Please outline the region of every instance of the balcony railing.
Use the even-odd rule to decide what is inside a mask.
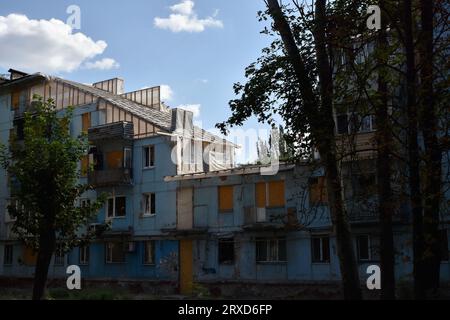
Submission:
[[[130,185],[133,183],[132,178],[132,169],[126,168],[121,168],[117,169],[113,169],[92,171],[88,172],[88,178],[89,184],[95,187],[103,187],[121,185]]]
[[[108,140],[118,140],[116,139],[125,140],[132,140],[134,134],[133,123],[122,121],[117,122],[105,124],[90,128],[89,127],[88,133],[88,137],[89,141]]]

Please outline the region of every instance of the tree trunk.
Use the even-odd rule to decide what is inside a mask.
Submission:
[[[354,253],[349,225],[346,216],[342,198],[341,179],[337,164],[335,152],[334,123],[332,112],[332,81],[328,55],[326,49],[325,30],[326,16],[325,10],[326,0],[320,0],[316,1],[316,22],[315,37],[321,92],[321,101],[320,106],[312,90],[313,82],[306,71],[304,61],[297,47],[289,25],[282,12],[277,0],[267,0],[268,8],[274,22],[274,27],[280,34],[285,48],[295,72],[304,104],[304,110],[311,128],[311,134],[317,146],[325,167],[330,209],[336,236],[341,275],[345,299],[361,299],[361,291],[358,270]]]
[[[404,36],[404,43],[406,59],[407,108],[408,126],[408,152],[409,174],[410,201],[412,213],[413,237],[413,257],[414,295],[416,299],[420,299],[424,298],[424,284],[422,264],[424,246],[423,229],[423,216],[420,187],[420,178],[418,136],[418,125],[417,104],[415,91],[416,89],[416,71],[415,50],[412,26],[412,0],[403,0],[403,4],[404,18],[403,22]]]
[[[419,53],[422,67],[421,72],[421,103],[420,124],[423,135],[425,152],[425,160],[424,203],[424,237],[425,241],[424,260],[424,279],[427,291],[433,294],[437,293],[439,287],[440,269],[440,244],[439,221],[439,213],[441,196],[442,170],[442,155],[439,144],[437,134],[438,130],[438,122],[434,103],[433,74],[433,35],[434,33],[433,22],[434,0],[420,0],[421,12],[421,32],[419,44]]]
[[[32,300],[41,300],[44,296],[49,267],[52,256],[55,250],[56,245],[56,241],[55,232],[53,230],[40,234],[39,248],[35,271],[33,290]]]
[[[381,19],[382,25],[378,33],[377,50],[381,51],[377,54],[378,64],[378,91],[380,98],[379,102],[376,107],[376,113],[377,129],[376,133],[377,149],[377,177],[378,205],[380,224],[380,266],[382,271],[381,276],[381,298],[391,300],[395,299],[395,262],[394,245],[392,223],[392,209],[391,168],[390,161],[391,147],[392,143],[391,138],[391,130],[390,121],[388,113],[388,86],[386,78],[386,68],[387,62],[385,56],[388,46],[386,31],[386,18],[384,14]],[[380,1],[380,6],[384,12],[387,8],[384,7],[384,1]]]

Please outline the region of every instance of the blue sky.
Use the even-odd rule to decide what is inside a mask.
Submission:
[[[0,43],[3,51],[10,47],[27,53],[14,55],[14,59],[4,51],[0,56],[0,73],[6,73],[7,69],[23,62],[23,69],[28,72],[44,71],[84,83],[90,83],[118,76],[125,79],[125,90],[129,91],[162,84],[169,86],[172,94],[166,93],[167,104],[173,107],[184,105],[200,105],[200,114],[195,121],[201,120],[204,128],[212,128],[215,123],[225,120],[230,113],[227,101],[234,97],[232,86],[234,82],[244,81],[244,68],[259,56],[262,48],[268,44],[271,39],[259,33],[265,25],[257,20],[257,11],[265,8],[262,0],[195,0],[191,2],[183,0],[82,1],[62,1],[2,0],[0,11]],[[72,53],[63,52],[68,43],[62,43],[52,31],[46,37],[44,47],[40,42],[40,36],[23,35],[11,37],[2,36],[2,24],[14,24],[6,17],[12,13],[23,14],[29,21],[22,22],[32,29],[36,26],[30,20],[49,20],[53,18],[66,22],[69,15],[65,12],[69,5],[77,5],[81,10],[81,29],[72,32],[79,32],[91,39],[83,39],[75,45],[79,50],[75,59]],[[61,60],[71,60],[79,62],[69,71],[60,66],[48,66],[48,56],[53,56],[53,51],[61,55]],[[252,119],[246,123],[245,128],[265,127]],[[39,49],[46,50],[45,57],[39,57]],[[21,22],[13,28],[22,29]],[[74,42],[69,37],[66,42]],[[21,61],[28,59],[34,63]]]

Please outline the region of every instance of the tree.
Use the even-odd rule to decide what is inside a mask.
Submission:
[[[240,99],[231,100],[230,104],[233,114],[227,121],[217,126],[226,132],[226,125],[241,125],[249,115],[256,114],[260,121],[270,121],[270,114],[275,111],[281,115],[292,137],[297,143],[297,150],[311,152],[312,148],[317,148],[326,174],[326,182],[332,220],[336,237],[344,295],[348,299],[361,299],[361,293],[358,270],[354,253],[350,229],[342,196],[341,177],[337,162],[334,119],[333,114],[333,85],[331,61],[333,52],[328,40],[327,33],[329,20],[326,11],[326,0],[316,0],[315,14],[303,11],[301,6],[297,6],[298,13],[306,19],[295,20],[294,9],[284,8],[285,14],[276,0],[267,0],[266,4],[268,9],[266,13],[260,15],[262,20],[270,17],[273,21],[273,31],[265,30],[266,34],[279,34],[281,39],[275,40],[270,47],[263,50],[264,55],[246,69],[246,75],[249,80],[246,85],[235,84],[235,93],[241,95]],[[279,100],[285,102],[280,105]]]
[[[392,222],[392,204],[391,171],[392,137],[388,103],[389,99],[388,84],[388,78],[389,72],[388,68],[389,46],[387,31],[386,14],[382,14],[381,19],[381,28],[378,32],[376,44],[377,50],[376,54],[378,67],[376,71],[378,79],[377,88],[377,92],[379,97],[375,113],[378,126],[376,131],[377,153],[378,207],[380,223],[380,264],[382,272],[381,277],[381,298],[390,300],[395,299],[395,263],[394,244]],[[379,3],[383,13],[388,9],[386,1],[382,0]]]
[[[420,60],[422,66],[420,72],[420,95],[421,103],[419,117],[419,125],[422,131],[425,155],[424,160],[425,166],[424,197],[424,214],[423,224],[424,236],[423,269],[426,287],[431,293],[435,293],[439,287],[441,257],[440,256],[439,213],[441,202],[442,170],[442,151],[438,140],[439,128],[439,121],[437,116],[434,85],[435,78],[434,73],[434,24],[435,0],[420,0],[420,19],[421,29],[418,48]]]
[[[24,142],[12,139],[9,153],[4,146],[0,154],[3,166],[15,181],[14,196],[20,205],[8,205],[8,212],[15,220],[12,230],[25,244],[37,253],[37,259],[35,270],[33,293],[33,300],[39,300],[43,298],[51,258],[56,249],[57,243],[66,252],[76,246],[82,245],[89,240],[92,235],[88,232],[81,236],[81,228],[87,225],[90,219],[96,214],[103,204],[106,196],[102,195],[94,202],[81,206],[76,206],[77,200],[91,187],[78,183],[79,174],[77,166],[82,157],[87,153],[88,143],[85,135],[75,139],[71,137],[69,128],[72,115],[72,108],[67,109],[63,114],[59,115],[52,100],[45,102],[41,98],[36,96],[32,104],[33,111],[25,113],[24,126]]]

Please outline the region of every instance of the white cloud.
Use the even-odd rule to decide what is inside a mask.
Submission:
[[[79,68],[81,64],[92,58],[103,53],[107,46],[105,41],[95,41],[82,33],[72,33],[72,28],[60,20],[55,19],[45,20],[33,20],[22,14],[10,14],[7,16],[0,16],[0,41],[2,48],[0,51],[0,67],[7,68],[14,68],[26,71],[59,72],[69,72]]]
[[[170,101],[172,98],[174,93],[170,86],[165,84],[161,84],[163,85],[160,85],[160,97],[162,101]]]
[[[178,108],[179,108],[193,112],[194,119],[200,116],[201,106],[200,104],[185,104],[175,107]]]
[[[193,9],[194,7],[194,2],[190,0],[183,0],[183,1],[170,7],[171,13],[168,18],[164,18],[156,17],[154,20],[154,25],[158,28],[163,29],[167,29],[173,32],[180,32],[184,31],[189,32],[201,32],[210,27],[223,28],[223,21],[216,19],[218,13],[217,9],[212,16],[207,17],[203,19],[199,19],[197,15]]]
[[[89,69],[106,70],[115,69],[120,67],[120,64],[118,62],[111,58],[103,58],[103,59],[95,61],[96,62],[87,62],[85,65],[86,68]]]
[[[180,3],[174,5],[169,8],[174,12],[177,13],[184,15],[191,15],[193,12],[194,2],[189,0],[185,0]]]

